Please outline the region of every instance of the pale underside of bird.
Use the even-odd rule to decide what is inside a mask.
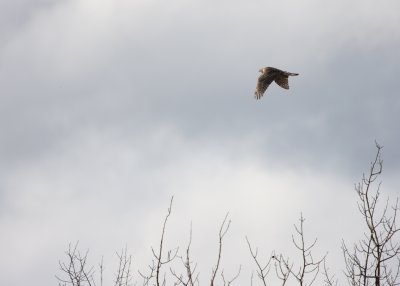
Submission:
[[[260,99],[264,94],[268,87],[273,81],[281,87],[285,89],[289,89],[288,78],[290,76],[296,76],[299,74],[297,73],[292,73],[280,70],[276,68],[270,67],[265,67],[259,70],[259,72],[263,73],[259,76],[256,88],[255,95],[256,99]]]

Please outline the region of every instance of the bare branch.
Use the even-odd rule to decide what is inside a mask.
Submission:
[[[270,270],[270,266],[271,260],[273,257],[274,256],[270,256],[269,260],[262,266],[257,257],[258,255],[258,250],[257,248],[254,252],[246,235],[246,239],[249,249],[250,253],[258,268],[256,272],[258,276],[262,281],[264,286],[266,286],[266,278]]]
[[[229,219],[228,223],[227,220],[229,213],[227,213],[221,225],[219,232],[219,245],[217,262],[215,266],[212,271],[212,275],[211,279],[210,286],[214,286],[214,281],[220,265],[222,249],[222,241],[228,230],[230,226],[231,221]]]
[[[282,282],[284,286],[287,281],[290,275],[293,276],[301,286],[308,286],[312,285],[315,281],[319,273],[321,265],[325,260],[326,254],[320,259],[315,261],[312,254],[312,249],[316,246],[317,238],[310,244],[305,243],[304,230],[304,219],[301,213],[299,221],[299,225],[294,225],[295,231],[297,235],[297,239],[293,234],[292,237],[292,241],[295,247],[300,251],[301,255],[301,263],[299,266],[297,271],[293,270],[293,263],[291,264],[289,263],[289,259],[284,259],[282,255],[274,256],[275,264],[275,271],[278,277]]]

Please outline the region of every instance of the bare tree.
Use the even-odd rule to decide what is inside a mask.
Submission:
[[[270,265],[273,260],[274,262],[275,274],[280,281],[282,286],[287,284],[289,278],[292,277],[302,286],[309,286],[313,284],[319,272],[321,265],[325,260],[325,256],[318,260],[314,260],[312,253],[312,250],[317,242],[317,238],[310,244],[306,244],[303,226],[305,220],[301,213],[299,226],[295,225],[294,226],[297,236],[297,238],[292,234],[292,241],[294,245],[301,253],[301,261],[300,266],[296,267],[296,271],[293,261],[291,263],[289,258],[285,258],[282,254],[277,255],[273,254],[264,264],[259,261],[258,254],[258,250],[253,250],[248,239],[246,238],[251,255],[257,266],[257,274],[264,286],[267,286],[266,278],[270,270]]]
[[[78,243],[73,246],[69,245],[68,251],[66,251],[67,258],[67,262],[63,262],[59,261],[59,264],[62,276],[56,276],[60,286],[72,285],[73,286],[103,286],[103,274],[104,268],[102,259],[98,269],[100,278],[96,279],[95,275],[96,271],[94,266],[88,266],[88,250],[82,255],[78,249]],[[132,260],[131,255],[127,255],[127,248],[122,249],[121,253],[117,253],[118,261],[118,269],[115,276],[114,286],[132,286],[131,262]]]
[[[189,243],[186,250],[186,258],[180,257],[186,271],[186,276],[182,274],[178,275],[174,269],[170,269],[172,274],[176,279],[175,285],[192,286],[196,283],[199,284],[199,272],[196,273],[197,264],[193,263],[190,258],[190,248],[192,240],[192,225],[191,227],[190,234]],[[227,213],[220,227],[218,238],[218,251],[217,260],[215,265],[212,269],[210,283],[211,286],[214,286],[218,272],[220,268],[222,256],[222,250],[223,240],[229,229],[231,222],[232,221],[228,220],[229,213]],[[224,270],[221,270],[221,278],[224,286],[229,286],[237,279],[240,274],[241,267],[240,265],[238,272],[230,279],[225,278]],[[194,267],[191,266],[194,264]]]
[[[323,264],[324,268],[323,267],[324,282],[325,286],[335,286],[339,283],[338,282],[337,278],[333,275],[329,274],[329,269],[326,265],[326,259],[325,259]]]
[[[196,270],[198,266],[190,259],[190,250],[192,242],[192,225],[190,228],[189,242],[185,252],[185,256],[178,255],[179,247],[165,252],[165,237],[168,220],[172,212],[173,196],[169,205],[168,210],[163,222],[159,246],[157,249],[151,248],[153,258],[151,263],[147,269],[147,273],[138,272],[142,280],[142,286],[166,286],[168,274],[174,278],[173,286],[194,286],[199,284],[199,274]],[[78,251],[78,242],[73,248],[70,244],[67,254],[67,262],[59,262],[61,272],[63,276],[56,276],[60,286],[65,286],[69,285],[76,286],[103,286],[103,273],[104,269],[102,260],[97,270],[94,266],[89,266],[88,259],[88,250],[83,255]],[[227,279],[221,266],[223,240],[229,229],[231,221],[228,218],[228,213],[221,224],[218,236],[218,252],[216,264],[212,269],[210,282],[210,286],[214,286],[217,275],[219,272],[224,286],[231,286],[233,282],[237,279],[241,270],[241,266],[235,275],[231,278]],[[120,253],[116,253],[119,262],[114,280],[114,286],[132,286],[137,284],[133,282],[133,277],[131,269],[132,259],[131,255],[128,255],[126,246]],[[162,270],[177,257],[181,259],[186,273],[179,275],[173,267],[169,267],[169,271]],[[99,277],[95,277],[96,271],[99,271]]]
[[[222,241],[228,230],[230,226],[231,221],[229,220],[226,224],[226,221],[228,217],[228,213],[227,213],[221,225],[219,232],[219,244],[217,261],[215,266],[213,267],[212,272],[210,286],[214,286],[214,282],[220,265],[222,249]]]
[[[231,222],[231,220],[227,221],[229,214],[230,213],[227,213],[222,223],[219,231],[218,242],[219,242],[218,246],[218,255],[216,265],[213,267],[212,272],[210,286],[214,286],[215,284],[215,279],[221,262],[222,248],[222,242],[224,237],[229,229]],[[241,269],[241,264],[237,273],[232,279],[226,280],[224,273],[224,270],[221,271],[221,276],[224,286],[230,286],[232,282],[236,280],[239,277]]]
[[[377,152],[368,173],[363,175],[361,180],[355,187],[358,199],[358,207],[366,227],[363,238],[350,249],[342,241],[342,249],[345,260],[345,274],[351,286],[393,286],[400,285],[400,251],[399,228],[396,220],[400,209],[398,197],[394,204],[389,204],[389,199],[381,203],[380,183],[376,181],[381,174],[383,163],[381,156],[382,145],[376,144]],[[295,232],[292,236],[292,243],[300,254],[300,260],[298,264],[292,259],[281,254],[272,253],[267,259],[261,260],[258,254],[258,249],[252,247],[248,238],[246,239],[250,254],[256,265],[256,273],[264,286],[268,285],[267,279],[272,267],[280,284],[284,286],[290,281],[301,286],[310,286],[314,284],[321,273],[325,286],[336,286],[338,281],[335,275],[331,275],[326,264],[326,255],[319,259],[314,259],[313,252],[318,239],[314,239],[310,244],[305,238],[304,225],[305,220],[301,213],[298,225],[294,225]],[[190,228],[189,241],[183,256],[179,254],[179,248],[166,251],[165,242],[167,223],[172,212],[173,197],[172,197],[165,217],[163,221],[158,249],[151,248],[152,260],[145,273],[139,272],[139,276],[143,279],[142,286],[166,286],[168,279],[172,278],[173,286],[199,286],[199,274],[196,263],[192,261],[190,253],[192,242],[192,224]],[[78,242],[74,246],[70,245],[66,254],[67,258],[65,262],[59,261],[61,275],[56,277],[59,282],[59,286],[103,286],[103,258],[98,266],[90,266],[88,262],[88,251],[81,253],[78,249]],[[218,235],[218,249],[216,262],[211,271],[210,286],[217,286],[217,279],[224,286],[231,286],[241,273],[241,266],[236,274],[230,279],[226,278],[224,270],[221,266],[223,241],[230,227],[231,222],[227,213],[221,224]],[[118,265],[114,280],[114,286],[134,286],[131,268],[132,258],[124,247],[121,251],[116,253],[118,260]],[[176,258],[180,258],[183,268],[182,272],[175,270],[173,262]],[[253,285],[253,273],[249,284]]]
[[[198,272],[196,273],[197,264],[196,263],[193,267],[193,262],[191,261],[190,254],[190,249],[192,241],[192,225],[191,223],[190,230],[189,241],[188,245],[186,249],[186,255],[185,257],[179,256],[181,260],[186,271],[186,276],[185,278],[183,274],[178,275],[174,269],[170,268],[170,273],[171,271],[172,275],[178,280],[173,284],[178,285],[182,284],[184,286],[193,286],[197,283],[198,285],[199,281],[198,278],[199,274]]]
[[[89,286],[96,285],[94,277],[94,268],[87,265],[88,250],[83,255],[77,250],[78,244],[77,242],[74,247],[70,245],[66,254],[68,258],[67,262],[63,262],[59,261],[60,269],[64,277],[55,276],[59,281],[59,285],[63,285],[82,286],[87,285]]]
[[[152,251],[153,257],[152,264],[149,265],[149,274],[142,274],[140,271],[139,273],[143,279],[143,286],[148,286],[152,279],[155,279],[155,284],[153,285],[160,286],[166,286],[166,275],[164,274],[161,283],[161,267],[169,263],[177,257],[178,252],[179,248],[175,248],[174,250],[168,250],[166,259],[163,254],[164,241],[167,221],[171,214],[172,209],[173,197],[171,197],[170,204],[168,209],[167,214],[164,220],[159,246],[157,253],[152,247]]]
[[[117,252],[116,254],[119,260],[118,270],[117,271],[115,277],[115,286],[131,286],[132,281],[131,266],[132,259],[131,255],[127,255],[127,247],[123,248],[120,253]],[[102,265],[101,263],[100,269],[102,270]],[[102,276],[101,275],[101,279],[102,281]]]
[[[315,260],[312,254],[312,250],[316,244],[318,238],[315,238],[313,242],[308,245],[305,240],[304,227],[304,222],[305,220],[301,213],[299,221],[300,221],[299,226],[295,225],[294,226],[297,236],[297,240],[293,234],[292,237],[292,241],[295,247],[300,251],[301,255],[301,262],[296,271],[294,265],[289,263],[289,258],[284,259],[282,254],[274,257],[275,262],[279,266],[275,266],[280,269],[282,269],[280,272],[287,275],[282,275],[284,279],[290,275],[295,278],[300,286],[309,286],[313,284],[320,270],[321,264],[324,262],[326,255],[321,258],[322,259]],[[284,280],[281,278],[284,282],[288,279]]]
[[[265,263],[260,262],[258,256],[258,248],[257,248],[254,250],[253,250],[249,241],[247,237],[246,238],[246,239],[249,249],[251,255],[253,259],[256,264],[257,268],[256,272],[258,277],[262,282],[264,286],[267,286],[266,278],[270,271],[271,266],[270,268],[271,261],[274,256],[272,254],[269,258]]]
[[[348,279],[350,285],[363,285],[361,286],[374,285],[376,286],[385,285],[391,286],[400,285],[399,273],[400,275],[400,241],[396,239],[396,235],[399,231],[396,221],[399,209],[398,198],[393,205],[389,206],[388,198],[381,208],[378,204],[380,197],[380,189],[381,183],[376,182],[377,178],[381,175],[382,171],[383,162],[381,158],[381,151],[383,147],[376,143],[377,152],[375,157],[370,166],[369,172],[363,175],[361,181],[355,187],[358,197],[358,208],[362,216],[367,229],[364,234],[364,238],[357,242],[351,250],[347,247],[343,240],[342,247],[346,268],[345,273]]]

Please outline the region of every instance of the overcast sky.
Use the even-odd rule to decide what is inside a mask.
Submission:
[[[93,264],[104,255],[108,279],[112,279],[116,251],[127,245],[134,258],[134,269],[144,269],[151,258],[150,246],[157,246],[163,220],[171,195],[175,196],[172,215],[167,228],[167,247],[186,246],[191,221],[193,225],[193,259],[199,261],[202,284],[207,283],[217,254],[218,229],[226,213],[230,211],[231,228],[226,238],[222,262],[228,274],[233,274],[242,263],[241,284],[249,282],[253,266],[243,237],[248,236],[266,257],[274,250],[290,253],[296,260],[290,237],[301,211],[306,218],[306,230],[310,240],[318,236],[317,254],[329,251],[328,262],[340,278],[343,266],[340,248],[341,239],[351,242],[362,236],[362,220],[357,214],[354,184],[368,168],[375,154],[375,139],[383,146],[384,169],[382,190],[385,197],[399,197],[400,155],[400,99],[398,90],[400,63],[400,2],[396,0],[377,1],[369,0],[306,1],[229,0],[0,0],[0,254],[0,285],[48,286],[57,284],[58,264],[69,244],[79,240],[82,251],[89,247]],[[301,74],[290,79],[290,91],[272,84],[263,98],[257,102],[253,96],[259,68],[270,66]]]

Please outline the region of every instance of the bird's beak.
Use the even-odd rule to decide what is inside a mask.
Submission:
[[[259,69],[259,73],[260,71],[262,74],[263,70],[264,69]]]

